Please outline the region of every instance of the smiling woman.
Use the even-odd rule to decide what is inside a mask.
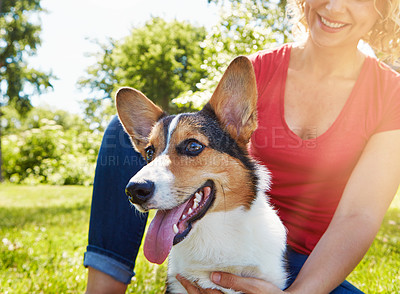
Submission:
[[[351,14],[344,19],[341,13],[344,6],[339,3],[343,0],[337,1],[331,1],[331,8],[337,13],[334,15],[318,14],[314,9],[318,9],[318,3],[322,2],[317,0],[311,1],[306,1],[310,3],[308,11],[305,7],[306,0],[293,0],[289,1],[291,10],[291,16],[297,28],[297,33],[312,30],[312,24],[308,24],[308,17],[312,17],[313,11],[315,14],[315,20],[322,30],[333,33],[346,30],[354,30],[354,26],[361,21],[371,23],[366,25],[361,32],[361,39],[370,45],[382,59],[390,62],[394,62],[400,58],[400,53],[398,49],[400,46],[400,0],[354,0],[346,1],[349,6],[353,6],[353,11],[357,11],[357,14]],[[359,19],[364,16],[365,20]]]

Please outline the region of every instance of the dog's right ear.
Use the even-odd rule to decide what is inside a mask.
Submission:
[[[213,110],[219,121],[225,129],[240,145],[245,147],[254,131],[257,127],[257,88],[256,79],[252,63],[246,56],[239,56],[232,61],[225,72],[209,102],[205,105],[205,109],[210,108]]]
[[[141,92],[135,89],[127,87],[119,89],[116,95],[116,105],[119,118],[125,130],[129,135],[136,150],[141,153],[148,143],[148,138],[152,128],[154,125],[165,113]]]

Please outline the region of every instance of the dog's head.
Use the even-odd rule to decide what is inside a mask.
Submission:
[[[247,209],[256,195],[255,184],[254,162],[247,156],[246,146],[257,125],[256,105],[257,91],[254,71],[251,63],[247,57],[237,57],[228,67],[210,100],[200,112],[167,116],[163,111],[140,92],[131,88],[121,88],[116,95],[118,115],[136,150],[142,154],[148,164],[131,179],[127,186],[126,191],[130,201],[141,211],[158,208],[157,214],[149,228],[144,247],[146,257],[151,261],[161,263],[165,260],[173,244],[177,244],[189,234],[193,224],[207,213],[230,210],[242,206]]]

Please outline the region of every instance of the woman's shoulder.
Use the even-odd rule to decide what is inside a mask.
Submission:
[[[286,44],[280,45],[281,46],[266,49],[259,51],[248,56],[250,60],[254,63],[267,62],[271,62],[281,60],[287,57],[289,57],[292,46],[291,42]]]
[[[251,60],[257,79],[257,80],[268,79],[268,77],[276,72],[278,68],[282,67],[286,68],[289,62],[290,58],[290,52],[293,44],[285,44],[278,47],[262,50],[255,53],[249,56],[250,61]]]
[[[362,86],[358,94],[365,98],[364,100],[369,110],[369,124],[373,133],[397,129],[400,129],[400,74],[390,67],[374,57],[367,57],[368,66],[365,72],[366,79],[362,80]]]
[[[392,67],[372,56],[367,56],[367,62],[369,62],[368,72],[367,73],[369,78],[374,80],[379,83],[391,87],[395,87],[400,90],[400,73],[396,71]]]

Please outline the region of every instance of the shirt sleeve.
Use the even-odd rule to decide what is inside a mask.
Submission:
[[[268,51],[264,50],[266,51],[261,51],[248,56],[253,65],[254,70],[257,83],[257,87],[258,93],[262,93],[262,88],[265,84],[265,79],[269,76],[268,71],[272,66],[273,55]]]
[[[384,75],[382,82],[385,86],[385,90],[382,98],[385,100],[385,104],[384,111],[382,118],[375,131],[377,133],[387,131],[400,129],[400,74],[390,71],[390,74]]]
[[[254,69],[257,82],[257,89],[259,94],[263,92],[265,88],[268,84],[271,79],[275,74],[278,67],[288,59],[290,55],[291,44],[285,44],[277,48],[271,49],[266,49],[250,55],[248,57],[252,63]]]

